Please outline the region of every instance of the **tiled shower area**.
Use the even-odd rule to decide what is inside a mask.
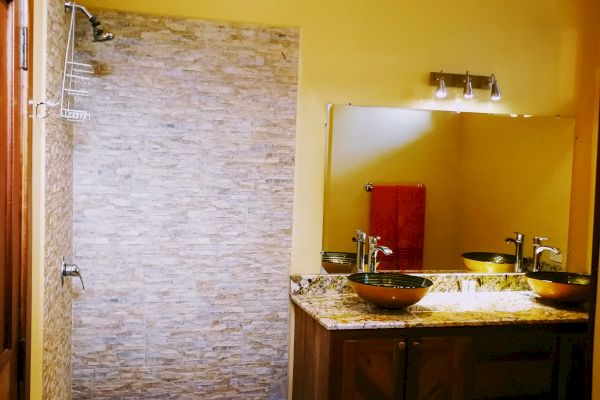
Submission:
[[[99,11],[103,24],[115,34],[115,40],[101,44],[90,41],[88,24],[78,23],[77,57],[93,65],[96,73],[88,83],[90,95],[76,104],[91,113],[91,120],[73,127],[73,260],[81,267],[86,291],[74,280],[72,347],[73,399],[283,399],[287,397],[289,288],[299,33],[293,29],[104,11]]]

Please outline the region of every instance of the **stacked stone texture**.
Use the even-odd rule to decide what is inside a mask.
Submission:
[[[77,55],[81,61],[93,64],[97,73],[87,84],[91,97],[79,99],[76,107],[90,111],[92,120],[74,128],[74,252],[87,286],[83,293],[76,282],[73,310],[73,397],[77,399],[150,398],[203,399],[285,399],[287,393],[289,289],[297,90],[298,32],[290,29],[103,11],[96,12],[106,28],[117,36],[109,43],[92,43],[89,25],[80,18],[77,36]]]
[[[60,117],[59,107],[49,109],[49,117],[38,120],[45,128],[45,138],[35,138],[35,141],[45,140],[44,154],[45,198],[45,229],[43,264],[44,295],[43,300],[44,313],[43,320],[42,395],[46,400],[71,400],[71,302],[72,292],[69,284],[62,285],[60,270],[62,258],[72,259],[72,189],[73,177],[72,162],[73,158],[72,125]],[[45,68],[46,74],[46,85],[45,100],[54,101],[60,98],[68,25],[65,16],[64,3],[49,0],[46,15],[48,21],[45,38],[47,47]]]

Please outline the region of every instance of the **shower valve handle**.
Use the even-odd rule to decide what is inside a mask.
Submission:
[[[70,264],[68,263],[63,259],[61,266],[61,280],[63,285],[64,283],[64,278],[69,276],[74,277],[79,277],[80,280],[82,285],[82,289],[85,290],[84,282],[83,281],[79,267],[75,264]]]

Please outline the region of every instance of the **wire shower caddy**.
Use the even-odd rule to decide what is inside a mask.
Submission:
[[[88,91],[80,88],[81,84],[90,79],[89,75],[94,73],[92,65],[78,62],[75,61],[75,48],[74,50],[75,40],[76,10],[72,7],[71,12],[70,24],[67,42],[64,66],[60,105],[60,116],[68,120],[79,122],[90,119],[90,114],[86,111],[74,108],[75,96],[88,96]]]

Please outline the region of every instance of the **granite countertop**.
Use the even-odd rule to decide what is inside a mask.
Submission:
[[[292,291],[291,300],[329,330],[371,329],[473,326],[521,324],[540,324],[586,322],[588,318],[588,310],[583,306],[565,306],[547,302],[530,291],[518,290],[503,291],[463,292],[431,292],[415,305],[399,310],[382,309],[367,304],[354,293],[297,294]]]

